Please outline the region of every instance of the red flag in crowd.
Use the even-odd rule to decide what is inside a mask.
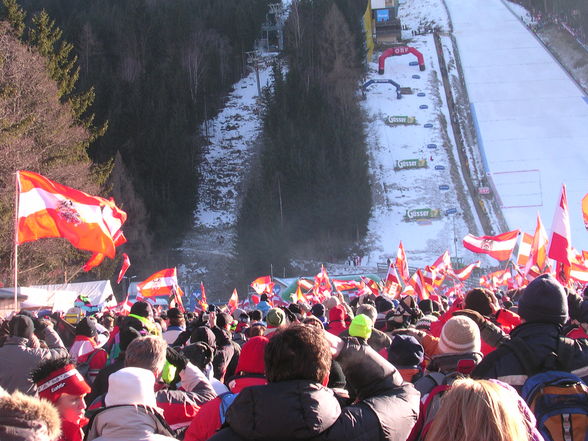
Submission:
[[[519,267],[525,267],[529,259],[534,236],[527,233],[523,233],[522,239],[519,245],[517,260],[516,262]]]
[[[142,297],[151,297],[163,295],[169,296],[178,285],[176,267],[172,268],[161,270],[152,275],[144,281],[138,284],[137,288]]]
[[[405,284],[407,284],[410,277],[407,259],[403,245],[401,240],[398,248],[396,261],[395,265],[398,270],[401,277]]]
[[[479,268],[481,264],[480,260],[475,262],[459,270],[454,270],[453,273],[457,279],[458,279],[463,282],[464,281],[468,279],[471,275],[474,268]]]
[[[355,280],[344,280],[332,279],[331,282],[336,291],[340,291],[355,290],[359,289],[361,283]]]
[[[452,266],[451,265],[451,259],[449,251],[446,250],[434,263],[432,266],[436,269],[439,274],[444,274],[450,271],[451,271]]]
[[[17,230],[17,243],[21,244],[43,238],[65,238],[76,248],[102,254],[113,259],[116,251],[115,236],[126,220],[127,216],[125,212],[116,207],[114,201],[91,195],[54,182],[39,174],[27,171],[18,171],[17,176],[19,191],[19,200]]]
[[[470,234],[464,237],[463,244],[465,248],[476,253],[488,254],[495,259],[500,261],[504,261],[509,259],[516,244],[520,230],[516,230],[495,236],[488,236],[476,237]]]
[[[265,293],[267,294],[271,294],[273,290],[274,284],[271,279],[271,276],[263,276],[256,279],[252,282],[250,286],[260,295]]]
[[[548,257],[553,259],[568,266],[571,264],[571,239],[570,224],[566,190],[566,186],[562,185],[561,195],[553,218],[551,238],[549,248]]]
[[[201,291],[201,296],[198,302],[202,309],[205,310],[208,308],[207,298],[206,295],[206,291],[202,280],[200,285]]]
[[[175,307],[176,307],[182,312],[186,312],[183,304],[182,297],[184,294],[180,287],[177,285],[172,288],[172,292],[169,299],[168,300],[170,308]]]
[[[231,313],[238,307],[239,301],[237,290],[236,288],[235,288],[230,297],[228,302],[228,306]]]
[[[416,295],[419,300],[428,299],[429,297],[429,293],[424,280],[424,277],[420,269],[413,274],[414,275],[410,278],[409,283],[414,290],[414,294]]]
[[[539,271],[543,271],[547,260],[547,248],[549,240],[544,228],[539,214],[537,214],[537,221],[536,228],[531,246],[529,259],[525,267],[525,274],[532,265],[536,265]]]
[[[396,297],[401,290],[402,290],[402,286],[398,275],[395,267],[393,264],[389,264],[388,271],[386,277],[384,281],[384,293],[391,296]]]
[[[378,296],[380,290],[379,285],[375,281],[370,278],[361,275],[361,279],[364,283],[366,287],[367,286],[373,295]]]
[[[131,265],[129,256],[125,253],[123,253],[122,256],[123,259],[122,264],[117,280],[117,284],[120,284],[126,272],[130,266]]]

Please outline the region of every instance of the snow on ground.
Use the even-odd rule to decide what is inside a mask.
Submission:
[[[188,284],[199,284],[201,279],[213,289],[222,286],[223,270],[229,263],[233,252],[239,200],[250,163],[255,150],[255,144],[261,125],[257,100],[257,90],[256,73],[252,72],[236,84],[221,112],[202,127],[201,133],[208,134],[208,144],[204,149],[199,167],[200,179],[198,190],[198,202],[194,215],[194,228],[186,235],[181,248],[181,263],[179,277]],[[271,69],[271,56],[265,58],[259,73],[261,88],[269,84]]]
[[[581,91],[554,59],[506,6],[499,0],[446,0],[458,45],[467,87],[480,139],[488,167],[504,205],[503,210],[510,227],[530,232],[534,231],[537,210],[549,228],[563,182],[567,184],[573,244],[578,248],[588,250],[588,234],[584,228],[581,217],[580,200],[588,191],[588,148],[588,102]]]
[[[442,32],[450,32],[450,26],[447,11],[442,0],[401,0],[399,8],[398,17],[401,21],[401,24],[409,27],[408,37],[412,29],[416,31],[426,28],[437,29]]]
[[[415,58],[411,55],[387,58],[385,66],[385,75],[377,75],[377,63],[371,63],[368,79],[392,79],[403,87],[411,87],[414,93],[397,100],[395,88],[388,84],[375,84],[370,86],[366,94],[365,109],[370,120],[369,137],[374,203],[366,240],[367,262],[373,265],[395,255],[399,241],[402,240],[407,251],[410,264],[422,266],[430,264],[448,248],[455,257],[454,238],[458,240],[457,256],[464,257],[461,239],[469,232],[462,216],[455,185],[451,178],[451,163],[446,149],[452,149],[451,142],[444,139],[439,115],[447,113],[443,87],[438,74],[438,62],[432,35],[414,37],[410,45],[424,54],[426,70],[422,72],[415,66],[408,65]],[[441,217],[428,221],[405,221],[406,211],[426,208],[438,210]],[[395,170],[396,162],[409,159],[426,160],[428,168]],[[390,126],[384,121],[390,116],[414,116],[417,124]],[[457,209],[458,215],[444,215],[447,209]],[[449,190],[440,190],[441,185],[447,185]],[[433,124],[430,129],[424,124]]]

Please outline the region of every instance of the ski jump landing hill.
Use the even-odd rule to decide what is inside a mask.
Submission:
[[[567,185],[567,190],[573,243],[576,248],[588,249],[588,235],[582,223],[580,199],[588,192],[588,98],[551,55],[501,0],[445,0],[453,24],[473,116],[487,171],[492,178],[503,208],[504,215],[511,228],[519,228],[532,233],[535,227],[536,212],[540,212],[545,224],[549,228],[558,199],[562,182]]]

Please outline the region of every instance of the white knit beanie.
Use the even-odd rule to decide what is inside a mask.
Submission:
[[[445,324],[442,329],[441,335],[438,346],[438,352],[443,354],[462,353],[480,352],[481,346],[481,340],[479,328],[473,320],[465,316],[455,316],[448,320]]]
[[[155,377],[153,373],[146,369],[135,367],[126,367],[110,375],[108,380],[109,384],[108,391],[105,397],[105,402],[106,406],[122,405],[142,405],[152,407],[157,407],[154,389],[155,381]]]

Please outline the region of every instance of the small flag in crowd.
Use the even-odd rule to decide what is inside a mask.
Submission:
[[[459,270],[454,270],[454,274],[456,278],[463,282],[469,278],[475,268],[479,268],[481,264],[479,260]]]
[[[396,261],[395,265],[398,270],[400,276],[406,285],[410,277],[408,265],[406,256],[402,241],[401,241],[398,248]]]
[[[463,244],[465,248],[476,253],[487,254],[499,261],[504,261],[509,259],[516,244],[520,230],[516,230],[514,231],[508,232],[495,236],[488,236],[476,237],[470,234],[464,237]]]
[[[265,293],[270,295],[273,290],[274,284],[271,279],[271,276],[263,276],[256,279],[252,282],[250,286],[260,295]]]
[[[120,284],[126,272],[130,266],[131,265],[129,256],[125,253],[123,253],[122,256],[123,259],[122,264],[117,280],[117,284]]]
[[[164,295],[168,296],[172,294],[174,289],[178,286],[176,267],[162,270],[155,273],[143,282],[139,283],[137,287],[141,295],[145,297],[163,296]]]
[[[228,307],[231,314],[236,309],[237,309],[239,304],[239,300],[237,290],[235,287],[230,297],[228,303]]]
[[[567,199],[566,186],[562,185],[561,195],[553,218],[551,239],[548,253],[548,257],[556,261],[569,266],[571,263],[571,232]]]

